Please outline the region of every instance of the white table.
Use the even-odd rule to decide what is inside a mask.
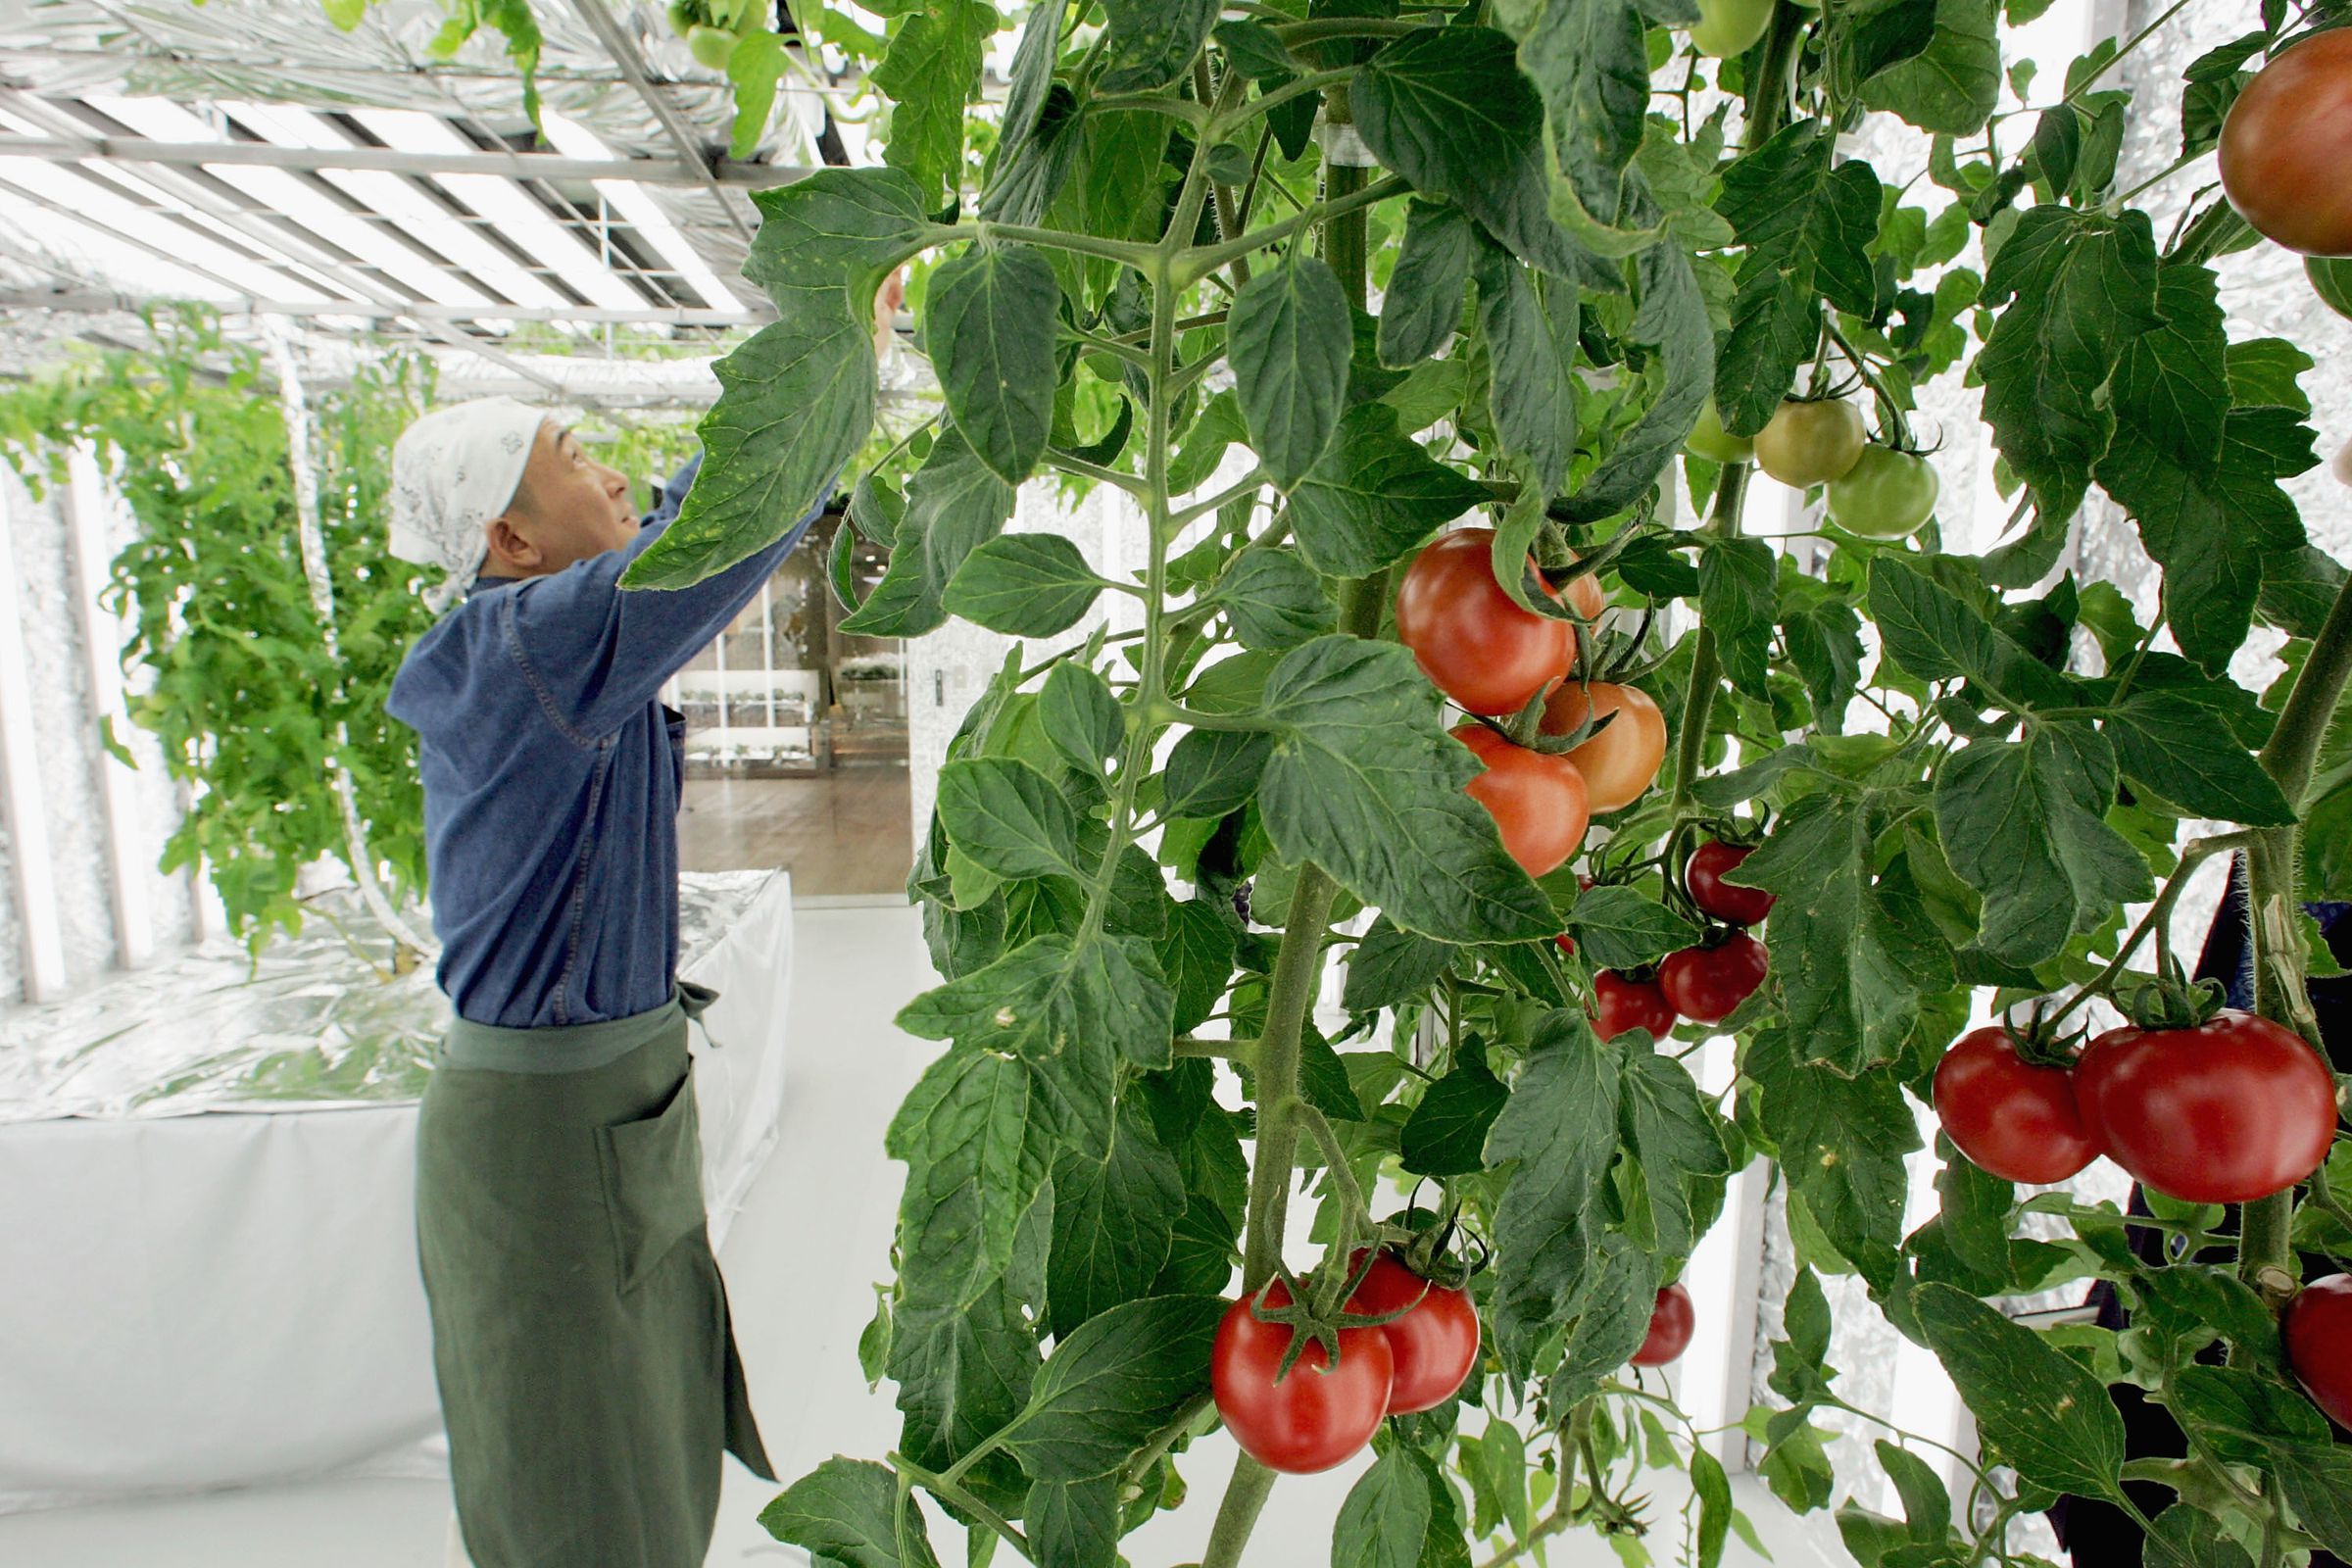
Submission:
[[[268,954],[250,985],[242,953],[213,950],[114,981],[80,1000],[0,1018],[0,1512],[327,1473],[432,1475],[446,1466],[414,1238],[414,1143],[421,1051],[441,1026],[413,993],[429,975],[381,986],[353,956],[338,978],[333,955],[307,932],[292,958]],[[790,880],[778,872],[689,876],[680,973],[722,994],[690,1033],[701,1111],[707,1200],[715,1247],[775,1142],[782,1103],[792,936]],[[381,1026],[405,1006],[406,1025]]]

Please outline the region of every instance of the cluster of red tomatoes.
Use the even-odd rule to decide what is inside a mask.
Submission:
[[[1704,1023],[1719,1022],[1758,988],[1768,971],[1767,949],[1744,928],[1764,920],[1776,900],[1774,894],[1725,881],[1725,876],[1746,858],[1752,849],[1709,838],[1692,853],[1686,866],[1685,885],[1692,906],[1721,925],[1714,939],[1669,954],[1650,974],[1602,970],[1595,976],[1592,1023],[1603,1041],[1635,1028],[1644,1029],[1654,1038],[1663,1038],[1682,1017]]]
[[[1515,603],[1494,575],[1492,529],[1471,528],[1446,534],[1421,551],[1399,585],[1396,609],[1397,635],[1432,683],[1468,713],[1494,718],[1517,714],[1546,693],[1540,730],[1553,737],[1573,736],[1589,720],[1609,719],[1574,748],[1555,753],[1518,744],[1476,719],[1452,731],[1487,766],[1465,789],[1494,815],[1505,850],[1533,876],[1543,876],[1565,862],[1581,846],[1592,815],[1621,809],[1654,782],[1665,752],[1665,722],[1653,700],[1633,685],[1568,680],[1577,643],[1568,621],[1532,612]],[[1584,621],[1596,620],[1605,606],[1598,582],[1590,572],[1570,580],[1565,603]]]

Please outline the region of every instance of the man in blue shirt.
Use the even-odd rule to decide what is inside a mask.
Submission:
[[[735,566],[681,591],[621,591],[620,572],[668,526],[693,471],[682,473],[651,517],[635,515],[624,476],[589,458],[574,432],[511,400],[490,399],[436,412],[405,433],[394,454],[393,554],[443,568],[424,596],[442,613],[403,661],[386,708],[418,734],[438,978],[456,1010],[418,1117],[417,1231],[464,1547],[478,1568],[701,1568],[715,1513],[722,1447],[773,1480],[748,1402],[721,1281],[707,1239],[686,1025],[711,994],[678,982],[677,814],[683,778],[683,719],[657,693],[750,603],[815,515]]]

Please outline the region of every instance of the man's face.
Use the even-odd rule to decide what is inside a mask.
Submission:
[[[489,524],[490,570],[502,575],[526,576],[554,573],[575,563],[627,545],[639,532],[640,521],[631,504],[626,476],[590,459],[573,431],[548,419],[539,428],[516,498],[505,515]]]

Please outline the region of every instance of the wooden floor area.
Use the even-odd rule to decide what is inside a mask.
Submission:
[[[679,823],[681,867],[690,871],[783,867],[791,872],[795,898],[892,895],[902,891],[911,858],[910,804],[907,772],[904,765],[843,767],[813,778],[687,779]]]

